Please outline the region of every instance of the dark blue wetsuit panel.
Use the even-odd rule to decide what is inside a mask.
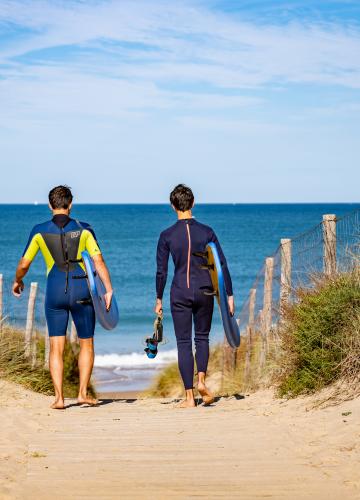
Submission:
[[[178,220],[178,222],[161,233],[158,244],[157,253],[157,270],[156,281],[157,297],[162,299],[167,278],[169,254],[173,258],[175,270],[170,293],[171,309],[178,349],[178,355],[179,369],[186,389],[191,389],[193,385],[194,367],[194,359],[192,349],[192,324],[194,322],[197,372],[206,372],[209,358],[209,334],[211,327],[214,303],[213,296],[204,295],[204,291],[212,291],[212,285],[209,271],[200,267],[204,265],[204,259],[193,254],[197,252],[205,252],[208,243],[213,242],[217,245],[223,271],[227,294],[232,295],[232,284],[225,257],[214,231],[209,227],[198,222],[194,219]]]
[[[84,274],[80,266],[69,272],[69,279],[68,288],[65,294],[65,273],[54,266],[48,276],[45,303],[45,313],[50,336],[65,336],[70,312],[75,324],[78,337],[82,339],[93,337],[95,328],[95,314],[90,295],[86,279],[73,279],[73,276],[78,276]],[[88,300],[90,303],[78,303],[79,300]]]

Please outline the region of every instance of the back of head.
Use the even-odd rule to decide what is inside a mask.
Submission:
[[[170,195],[170,202],[177,211],[185,212],[192,209],[194,204],[194,196],[192,191],[189,187],[184,184],[178,184],[173,190]]]
[[[53,188],[49,193],[49,201],[50,205],[53,210],[65,209],[69,209],[73,199],[72,195],[71,190],[68,186],[64,185],[60,185]]]

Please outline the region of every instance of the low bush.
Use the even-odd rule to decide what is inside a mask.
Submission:
[[[354,381],[360,375],[360,277],[358,271],[346,274],[339,275],[334,278],[323,278],[315,281],[313,289],[299,290],[295,304],[289,306],[285,314],[285,319],[280,330],[281,344],[281,353],[277,370],[280,396],[294,397],[302,394],[313,393],[341,379]]]

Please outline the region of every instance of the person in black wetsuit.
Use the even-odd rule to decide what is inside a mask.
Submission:
[[[31,232],[22,257],[19,262],[13,286],[13,294],[18,298],[24,288],[23,278],[28,271],[33,260],[40,250],[44,258],[47,269],[47,282],[45,304],[45,312],[50,340],[50,369],[55,391],[55,401],[51,408],[58,409],[64,409],[63,384],[63,357],[67,327],[70,312],[75,324],[80,345],[79,362],[80,381],[78,399],[78,403],[94,405],[98,402],[86,394],[92,371],[94,360],[94,347],[93,340],[95,325],[95,315],[86,279],[73,279],[85,276],[85,269],[81,259],[81,252],[87,250],[92,258],[96,269],[105,286],[106,291],[105,300],[107,308],[111,306],[112,288],[110,277],[94,233],[89,224],[72,219],[69,215],[72,205],[72,192],[67,186],[57,186],[49,192],[49,206],[53,215],[51,220],[34,226]]]
[[[210,404],[215,400],[206,386],[205,380],[209,356],[209,335],[211,327],[214,303],[213,290],[210,275],[207,269],[202,268],[204,262],[202,257],[195,254],[205,252],[207,244],[211,241],[215,243],[220,257],[228,300],[230,313],[234,315],[234,303],[232,283],[226,260],[218,240],[212,228],[197,221],[192,217],[192,209],[194,205],[194,197],[190,188],[180,183],[170,194],[170,203],[177,213],[178,221],[172,226],[161,233],[157,248],[157,262],[156,285],[157,298],[155,308],[155,313],[160,314],[163,308],[162,299],[167,279],[169,254],[171,254],[175,268],[170,295],[171,309],[178,349],[178,363],[186,394],[186,400],[181,403],[179,407],[194,407],[195,403],[193,390],[194,374],[194,358],[192,348],[192,322],[194,322],[196,355],[195,353],[198,376],[198,389],[205,404]]]

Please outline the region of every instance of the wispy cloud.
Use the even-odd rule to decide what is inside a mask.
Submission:
[[[40,92],[44,85],[67,86],[73,81],[74,88],[86,84],[89,94],[102,90],[96,86],[104,85],[103,92],[126,95],[122,107],[186,106],[190,102],[203,108],[206,102],[211,107],[249,105],[256,103],[256,98],[249,99],[247,94],[242,98],[226,95],[231,91],[240,95],[250,89],[255,90],[282,85],[306,84],[360,89],[360,29],[354,25],[295,19],[281,25],[243,21],[241,17],[209,9],[204,3],[152,1],[62,2],[25,2],[16,0],[0,2],[0,23],[6,31],[1,39],[0,57],[3,92],[7,81],[24,88],[25,93],[30,100],[30,92],[25,90],[30,80],[33,91],[37,84]],[[179,90],[197,94],[200,85],[205,95],[197,100],[179,94]],[[20,36],[8,36],[11,29],[14,34]]]

